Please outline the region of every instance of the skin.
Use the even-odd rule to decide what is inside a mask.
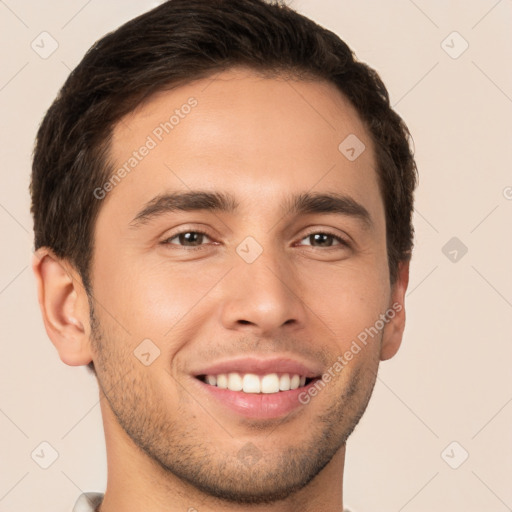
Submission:
[[[104,199],[95,228],[91,303],[73,266],[44,247],[37,252],[33,264],[46,329],[62,360],[69,365],[84,365],[94,360],[99,385],[108,461],[108,484],[101,512],[163,511],[289,511],[342,510],[342,480],[346,440],[366,408],[375,382],[379,361],[392,357],[400,346],[405,322],[404,297],[408,282],[408,263],[400,264],[398,281],[391,286],[387,260],[385,212],[378,184],[372,139],[354,109],[333,85],[316,81],[299,81],[284,77],[265,78],[241,67],[158,94],[118,123],[113,132],[111,162],[119,167],[173,111],[193,96],[199,103]],[[246,419],[204,397],[190,372],[218,360],[238,356],[283,355],[312,363],[324,373],[394,302],[403,308],[308,404],[277,420]],[[239,204],[237,211],[172,211],[138,224],[131,222],[145,204],[159,194],[194,190],[231,193]],[[345,194],[368,210],[370,224],[352,215],[333,213],[294,214],[284,207],[287,196],[308,192]],[[355,134],[367,149],[352,163],[337,148],[349,134]],[[132,353],[148,337],[161,352],[151,365],[145,367]],[[255,261],[247,264],[235,249],[249,235],[264,249]],[[192,244],[176,233],[199,230],[209,234]],[[250,465],[239,453],[244,449],[256,454]],[[335,235],[316,242],[313,232]]]

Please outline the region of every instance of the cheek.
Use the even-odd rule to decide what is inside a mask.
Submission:
[[[374,325],[379,318],[380,314],[384,313],[388,305],[390,293],[389,279],[382,265],[362,265],[347,260],[336,265],[320,265],[316,264],[314,268],[309,264],[301,269],[298,276],[301,288],[301,296],[308,307],[326,323],[330,330],[334,332],[339,343],[343,345],[355,338],[363,330]]]
[[[185,329],[198,323],[193,321],[208,303],[208,298],[215,285],[226,272],[226,268],[215,265],[202,265],[197,262],[175,263],[160,260],[157,264],[150,261],[145,265],[139,265],[136,270],[128,265],[118,265],[115,270],[116,276],[110,276],[110,281],[103,291],[107,304],[114,304],[124,325],[134,339],[148,338],[160,342],[169,349],[173,340],[180,338],[187,339]]]

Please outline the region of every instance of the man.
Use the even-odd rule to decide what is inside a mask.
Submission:
[[[37,137],[31,186],[36,250],[33,264],[46,331],[67,365],[88,365],[98,378],[107,451],[108,479],[105,493],[84,494],[73,509],[107,512],[242,511],[342,511],[342,482],[346,441],[365,410],[374,385],[380,360],[391,358],[399,349],[405,324],[404,302],[412,244],[411,216],[416,173],[405,124],[390,107],[386,89],[375,72],[357,60],[338,37],[285,6],[257,0],[171,0],[119,28],[94,45],[68,79],[43,121]]]

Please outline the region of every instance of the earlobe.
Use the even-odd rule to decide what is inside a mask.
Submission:
[[[35,252],[32,262],[33,271],[36,278],[38,291],[38,299],[41,310],[46,331],[57,350],[62,361],[69,365],[75,366],[88,364],[92,360],[89,339],[86,328],[88,320],[88,306],[87,297],[79,276],[73,274],[72,267],[66,262],[60,259],[48,248],[40,248]]]
[[[397,353],[401,343],[405,326],[405,296],[409,280],[409,261],[399,262],[398,275],[392,289],[390,310],[387,313],[389,320],[384,329],[380,357],[382,361],[389,359]]]

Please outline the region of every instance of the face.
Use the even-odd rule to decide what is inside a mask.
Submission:
[[[137,446],[164,469],[208,494],[239,503],[256,503],[284,498],[311,481],[340,450],[364,411],[374,385],[379,358],[398,347],[393,319],[381,320],[396,299],[389,280],[384,209],[377,178],[373,147],[368,133],[354,109],[331,84],[259,77],[252,71],[236,69],[157,95],[115,126],[110,157],[118,177],[108,185],[95,228],[95,251],[91,274],[94,311],[93,357],[99,383],[115,419]],[[338,147],[349,136],[358,138],[366,147],[358,157]]]

